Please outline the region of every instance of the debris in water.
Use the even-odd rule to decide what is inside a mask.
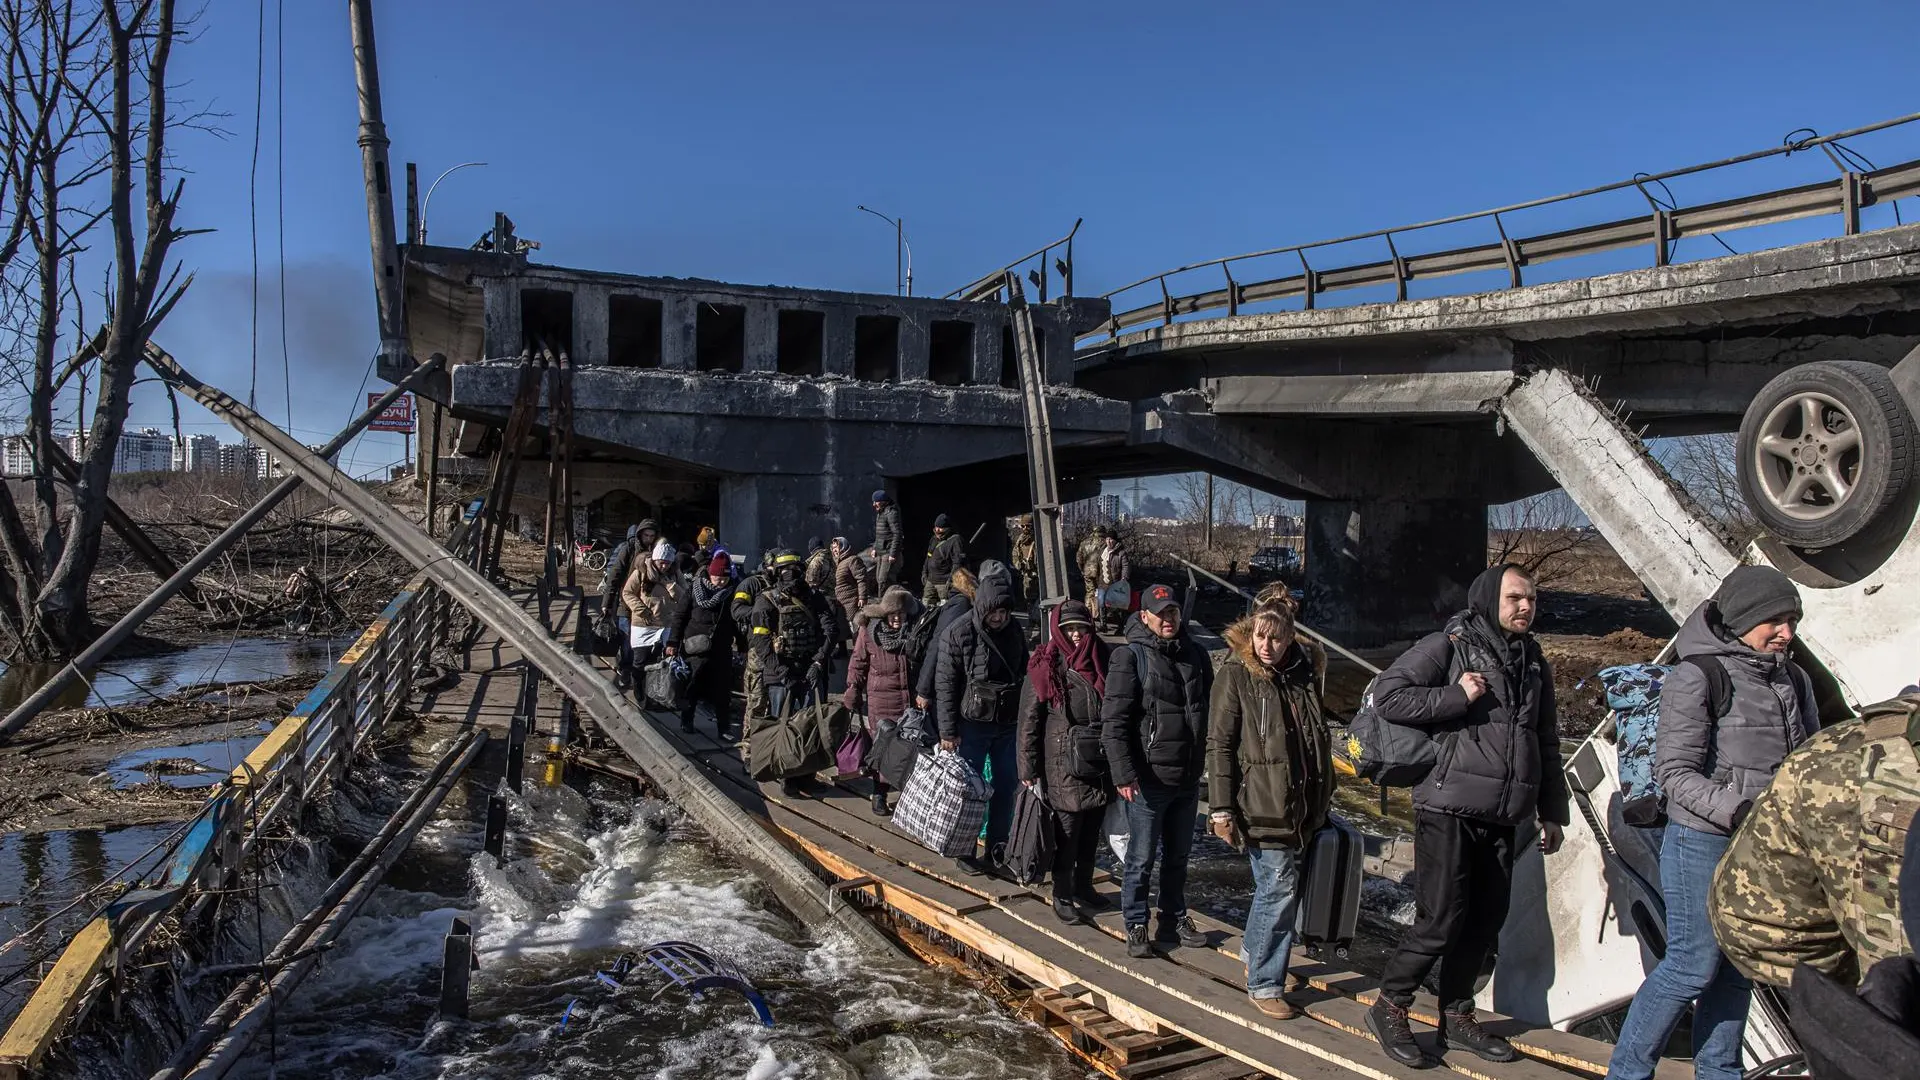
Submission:
[[[708,989],[725,989],[739,992],[748,1002],[763,1026],[774,1027],[774,1019],[762,995],[735,965],[718,959],[697,945],[678,941],[665,941],[649,946],[640,953],[628,952],[621,955],[610,969],[598,970],[593,974],[598,981],[617,992],[623,989],[642,956],[668,977],[672,984],[685,988],[697,1000]],[[574,999],[569,1002],[556,1028],[556,1034],[563,1034],[580,1000]],[[657,999],[667,988],[664,984],[652,996]]]

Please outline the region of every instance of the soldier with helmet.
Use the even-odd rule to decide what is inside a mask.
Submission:
[[[825,685],[837,621],[827,598],[807,584],[803,559],[790,550],[776,550],[770,561],[771,579],[755,598],[750,619],[750,651],[757,657],[770,715],[779,715],[793,696],[805,699],[819,694]]]

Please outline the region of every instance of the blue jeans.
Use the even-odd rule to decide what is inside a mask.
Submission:
[[[1130,834],[1124,864],[1122,904],[1125,925],[1129,928],[1146,924],[1149,916],[1149,886],[1157,857],[1165,856],[1160,865],[1159,910],[1163,921],[1168,923],[1186,913],[1185,888],[1198,804],[1198,787],[1172,788],[1140,784],[1133,799],[1124,801]]]
[[[988,856],[992,857],[998,848],[1005,844],[1011,830],[1015,798],[1019,787],[1015,757],[1016,731],[1014,725],[982,724],[962,721],[959,726],[959,754],[977,771],[984,771],[990,761],[992,791],[985,825]]]
[[[1708,891],[1715,866],[1730,844],[1730,838],[1667,823],[1661,849],[1661,886],[1666,909],[1666,951],[1632,1001],[1609,1066],[1608,1080],[1645,1080],[1653,1075],[1655,1063],[1688,1006],[1697,1001],[1693,1025],[1694,1073],[1699,1080],[1740,1080],[1742,1040],[1752,984],[1723,956],[1715,940],[1708,916]]]
[[[621,615],[616,617],[615,622],[619,636],[618,641],[617,670],[631,675],[634,670],[630,631],[632,622],[628,616]]]
[[[816,689],[813,685],[802,682],[796,685],[768,681],[765,686],[768,697],[771,716],[780,717],[790,695],[793,709],[802,709],[814,704]]]
[[[1256,1000],[1282,997],[1298,916],[1299,852],[1279,846],[1248,847],[1254,890],[1243,937],[1242,959],[1246,965],[1248,995]]]

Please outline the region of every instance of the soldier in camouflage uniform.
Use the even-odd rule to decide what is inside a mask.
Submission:
[[[1757,799],[1716,870],[1709,899],[1713,929],[1726,956],[1751,979],[1778,986],[1789,985],[1795,965],[1802,962],[1849,985],[1857,984],[1865,971],[1880,960],[1913,951],[1901,923],[1897,893],[1908,827],[1920,803],[1920,692],[1863,709],[1862,717],[1819,732],[1787,757],[1767,790]]]

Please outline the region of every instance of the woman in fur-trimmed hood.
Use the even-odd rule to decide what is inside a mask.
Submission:
[[[862,609],[856,617],[857,633],[849,661],[842,702],[850,711],[864,711],[873,734],[877,735],[880,721],[898,721],[912,703],[916,674],[912,632],[925,608],[905,587],[892,586],[875,602]],[[873,812],[886,814],[886,783],[874,776]]]
[[[1293,937],[1303,856],[1315,833],[1326,824],[1333,791],[1332,738],[1320,706],[1326,660],[1324,650],[1297,635],[1291,602],[1269,600],[1227,629],[1224,636],[1232,651],[1217,674],[1210,700],[1207,754],[1211,830],[1216,836],[1248,852],[1255,887],[1244,936],[1248,992],[1256,1007],[1271,1018],[1290,1019],[1298,1010],[1282,997]]]

